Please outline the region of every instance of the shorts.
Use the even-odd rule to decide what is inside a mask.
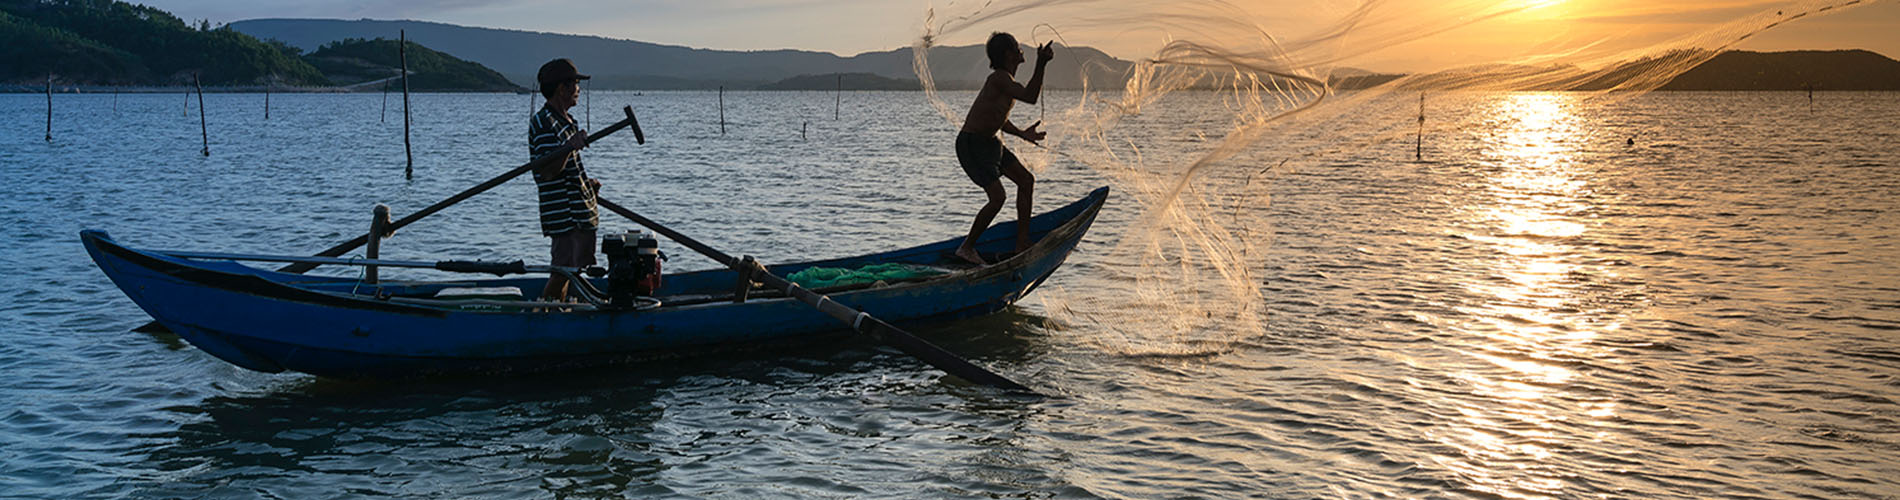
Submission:
[[[596,265],[595,246],[596,229],[577,229],[550,236],[552,238],[551,265],[558,267],[571,267],[576,268]]]
[[[1000,166],[1006,162],[1020,162],[1003,144],[996,136],[987,136],[960,130],[955,141],[955,150],[960,164],[970,179],[980,187],[987,187],[1001,177]]]

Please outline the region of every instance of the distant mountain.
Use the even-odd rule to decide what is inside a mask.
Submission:
[[[1676,77],[1663,86],[1661,90],[1800,90],[1811,88],[1818,90],[1900,90],[1900,62],[1867,50],[1840,50],[1836,51],[1803,51],[1769,52],[1727,51]]]
[[[701,49],[601,37],[473,27],[415,21],[295,19],[260,19],[230,23],[232,30],[310,50],[329,42],[350,38],[391,38],[403,29],[409,39],[495,69],[517,84],[534,88],[533,75],[540,65],[558,56],[573,59],[582,72],[594,76],[591,89],[671,89],[756,88],[803,75],[846,73],[864,73],[895,80],[915,79],[909,47],[846,57],[828,53],[800,50],[739,51]],[[1130,64],[1087,47],[1059,47],[1044,84],[1050,89],[1080,88],[1083,68],[1088,68],[1091,81],[1120,83]],[[990,71],[981,46],[932,48],[930,69],[939,88],[973,88]],[[1027,79],[1028,66],[1019,77]]]
[[[1661,85],[1657,90],[1702,91],[1754,91],[1823,90],[1888,91],[1900,90],[1900,62],[1866,50],[1768,52],[1728,51],[1718,54]],[[1550,82],[1541,87],[1519,90],[1607,90],[1680,57],[1696,53],[1673,53],[1629,62],[1581,80]],[[1556,70],[1575,71],[1575,67],[1541,67],[1514,65],[1491,65],[1483,67],[1461,68],[1455,72],[1437,74],[1424,79],[1425,83],[1471,79],[1475,81],[1545,81]],[[1364,89],[1382,85],[1408,75],[1359,73],[1342,75],[1335,73],[1332,83],[1336,90]]]
[[[346,39],[324,45],[304,59],[325,73],[329,79],[340,85],[371,84],[379,88],[383,85],[398,86],[404,57],[410,70],[409,89],[413,91],[449,91],[512,92],[525,90],[490,68],[436,51],[409,40],[400,51],[397,40],[381,39]]]
[[[205,85],[255,85],[273,80],[293,85],[324,85],[328,82],[315,68],[303,62],[290,47],[269,44],[243,33],[202,23],[195,27],[162,10],[112,0],[0,0],[0,82],[44,82],[48,72],[69,83],[153,85],[190,84],[195,73]]]
[[[803,75],[758,87],[759,90],[834,90],[846,88],[856,90],[919,90],[923,87],[917,79],[898,79],[888,78],[868,73],[849,73],[845,74]]]

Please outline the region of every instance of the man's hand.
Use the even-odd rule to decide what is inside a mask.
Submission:
[[[1016,135],[1021,138],[1033,144],[1037,144],[1046,137],[1046,132],[1041,132],[1036,130],[1040,123],[1039,121],[1019,131]]]
[[[578,151],[585,148],[587,146],[586,135],[583,133],[576,133],[567,141],[567,145]]]
[[[1052,49],[1053,40],[1052,40],[1037,48],[1038,64],[1045,64],[1052,60],[1054,55],[1053,48]]]

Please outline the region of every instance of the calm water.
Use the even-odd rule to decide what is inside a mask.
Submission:
[[[422,95],[414,97],[415,180],[405,182],[400,99],[369,95],[274,95],[266,122],[262,95],[208,95],[211,157],[202,157],[195,99],[171,95],[58,95],[51,143],[46,142],[44,96],[0,94],[0,162],[14,173],[0,188],[5,301],[0,319],[0,498],[662,497],[1465,498],[1892,498],[1900,495],[1900,93],[1684,93],[1666,93],[1589,106],[1563,94],[1491,94],[1438,98],[1431,113],[1474,123],[1426,138],[1426,162],[1413,162],[1410,140],[1374,146],[1285,170],[1272,180],[1274,241],[1258,264],[1270,317],[1265,332],[1199,357],[1125,356],[1100,347],[1098,331],[1052,328],[1036,296],[1004,314],[917,330],[948,348],[1063,398],[1020,399],[957,383],[897,353],[862,342],[560,374],[377,383],[243,372],[168,336],[129,332],[148,319],[86,259],[75,232],[96,227],[139,247],[306,254],[363,231],[376,202],[404,215],[523,161],[528,95]],[[636,107],[650,144],[615,135],[589,151],[587,163],[615,199],[716,247],[773,261],[843,256],[959,235],[980,196],[952,164],[951,129],[916,93],[845,93],[835,121],[833,93],[728,93],[722,136],[715,93],[596,93],[591,121],[605,127],[623,104]],[[518,180],[410,227],[385,244],[388,258],[539,258],[530,183]],[[1121,263],[1100,256],[1137,210],[1123,195],[1051,285],[1081,295]],[[1051,207],[1105,182],[1091,171],[1059,161],[1040,175],[1039,200]],[[1356,137],[1352,127],[1305,133],[1234,160],[1243,167]],[[1198,127],[1219,107],[1215,104],[1131,121],[1129,135]],[[1188,155],[1204,143],[1155,139],[1150,158]],[[1406,104],[1356,118],[1365,124],[1411,119]],[[712,265],[670,248],[685,269]]]

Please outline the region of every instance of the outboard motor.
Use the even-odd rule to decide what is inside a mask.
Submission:
[[[635,251],[634,266],[634,272],[635,282],[632,288],[637,296],[650,296],[661,286],[662,274],[662,267],[661,262],[666,259],[664,253],[659,251],[657,239],[650,234],[644,233],[636,233],[637,237],[633,243]]]
[[[657,248],[659,242],[651,236],[637,231],[630,231],[625,234],[608,234],[602,238],[601,250],[607,256],[608,268],[609,302],[616,308],[632,308],[636,306],[636,297],[649,297],[660,285],[662,272],[660,262],[666,258]]]

